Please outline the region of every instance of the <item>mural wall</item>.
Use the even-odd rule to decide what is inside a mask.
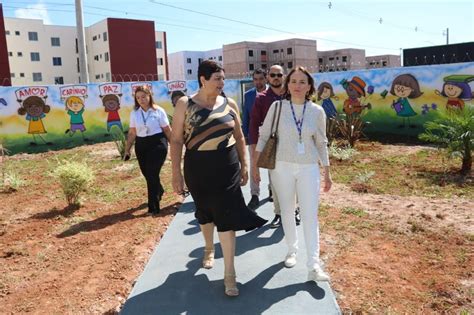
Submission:
[[[183,90],[188,94],[192,94],[198,90],[198,81],[119,83],[15,87],[0,87],[0,140],[12,153],[25,152],[35,152],[72,147],[93,142],[110,141],[114,132],[127,131],[130,113],[134,105],[133,92],[137,85],[149,84],[152,88],[155,101],[171,115],[173,110],[172,101],[173,96],[179,96]],[[424,123],[435,118],[442,112],[474,105],[473,99],[474,81],[474,62],[454,64],[404,68],[378,69],[314,74],[317,93],[316,102],[322,105],[329,117],[339,113],[362,113],[365,120],[371,122],[367,130],[369,134],[392,134],[414,136],[422,132]],[[241,104],[242,87],[246,85],[237,80],[225,80],[225,94]]]
[[[191,95],[198,90],[198,81],[188,81],[156,82],[131,82],[117,83],[65,85],[14,87],[0,87],[0,140],[7,149],[13,153],[24,152],[37,152],[72,147],[84,144],[113,140],[113,132],[128,131],[129,118],[134,105],[134,98],[133,93],[137,86],[146,84],[152,87],[154,100],[171,115],[173,111],[172,96],[182,95],[180,91]],[[224,91],[228,96],[240,101],[240,80],[227,80]]]
[[[369,120],[370,124],[367,128],[367,134],[389,134],[415,136],[424,131],[423,126],[426,121],[435,119],[440,113],[449,110],[462,109],[467,106],[474,106],[473,98],[474,84],[474,62],[444,65],[365,70],[330,73],[319,73],[313,75],[317,91],[316,102],[322,105],[329,118],[337,113],[363,113],[365,122]]]

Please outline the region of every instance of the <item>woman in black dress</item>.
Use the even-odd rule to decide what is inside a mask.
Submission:
[[[223,68],[214,61],[206,60],[199,65],[198,71],[199,91],[190,97],[183,97],[178,100],[173,118],[171,146],[171,152],[173,176],[173,187],[176,193],[184,193],[184,181],[190,191],[196,206],[195,216],[199,222],[205,241],[203,268],[212,268],[214,260],[214,244],[213,239],[214,227],[217,227],[224,258],[224,276],[225,294],[229,296],[237,296],[239,292],[237,287],[234,266],[235,244],[235,231],[242,230],[251,230],[264,225],[266,221],[254,213],[246,206],[240,186],[246,185],[248,178],[248,168],[245,156],[245,145],[240,120],[240,115],[236,103],[222,95],[225,77]],[[184,160],[184,180],[181,170],[181,160],[183,144],[186,148]]]

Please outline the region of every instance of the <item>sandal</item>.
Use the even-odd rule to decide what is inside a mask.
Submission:
[[[239,295],[239,290],[237,287],[236,279],[236,275],[234,274],[226,274],[224,278],[225,294],[230,297],[235,297]]]
[[[204,256],[202,261],[203,267],[203,268],[207,269],[211,269],[213,267],[214,263],[214,253],[215,253],[214,249],[205,249],[204,252]]]

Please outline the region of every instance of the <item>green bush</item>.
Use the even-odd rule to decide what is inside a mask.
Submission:
[[[59,181],[67,202],[71,206],[80,204],[79,195],[83,192],[90,186],[94,179],[94,175],[92,170],[86,163],[82,162],[74,162],[66,161],[59,164],[57,168],[53,172],[53,176],[55,176]]]
[[[472,168],[472,152],[474,148],[474,108],[470,107],[466,107],[461,111],[450,111],[443,115],[438,119],[425,123],[425,132],[419,135],[419,139],[434,143],[439,147],[446,149],[450,157],[459,156],[462,158],[462,164],[460,172],[463,174],[469,174]]]
[[[357,150],[351,147],[338,147],[336,143],[334,141],[329,147],[329,156],[334,158],[340,161],[343,161],[351,159],[356,153],[357,155]]]
[[[112,132],[111,132],[113,140],[120,155],[121,159],[123,159],[125,155],[125,150],[127,141],[125,135],[121,129],[115,126],[112,127]]]

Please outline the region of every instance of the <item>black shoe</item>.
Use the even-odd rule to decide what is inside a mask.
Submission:
[[[272,191],[269,187],[269,197],[268,198],[269,202],[273,202]]]
[[[158,201],[156,202],[149,202],[148,205],[148,213],[154,215],[159,214],[160,210],[159,202]]]
[[[295,221],[297,226],[299,226],[301,222],[300,212],[299,208],[300,207],[296,208],[295,213]]]
[[[273,222],[271,222],[269,227],[273,229],[273,228],[277,228],[281,226],[281,216],[279,215],[275,215],[274,219],[271,221]]]
[[[259,203],[259,199],[257,195],[252,195],[251,199],[247,206],[250,210],[254,211],[258,208],[260,204]]]

